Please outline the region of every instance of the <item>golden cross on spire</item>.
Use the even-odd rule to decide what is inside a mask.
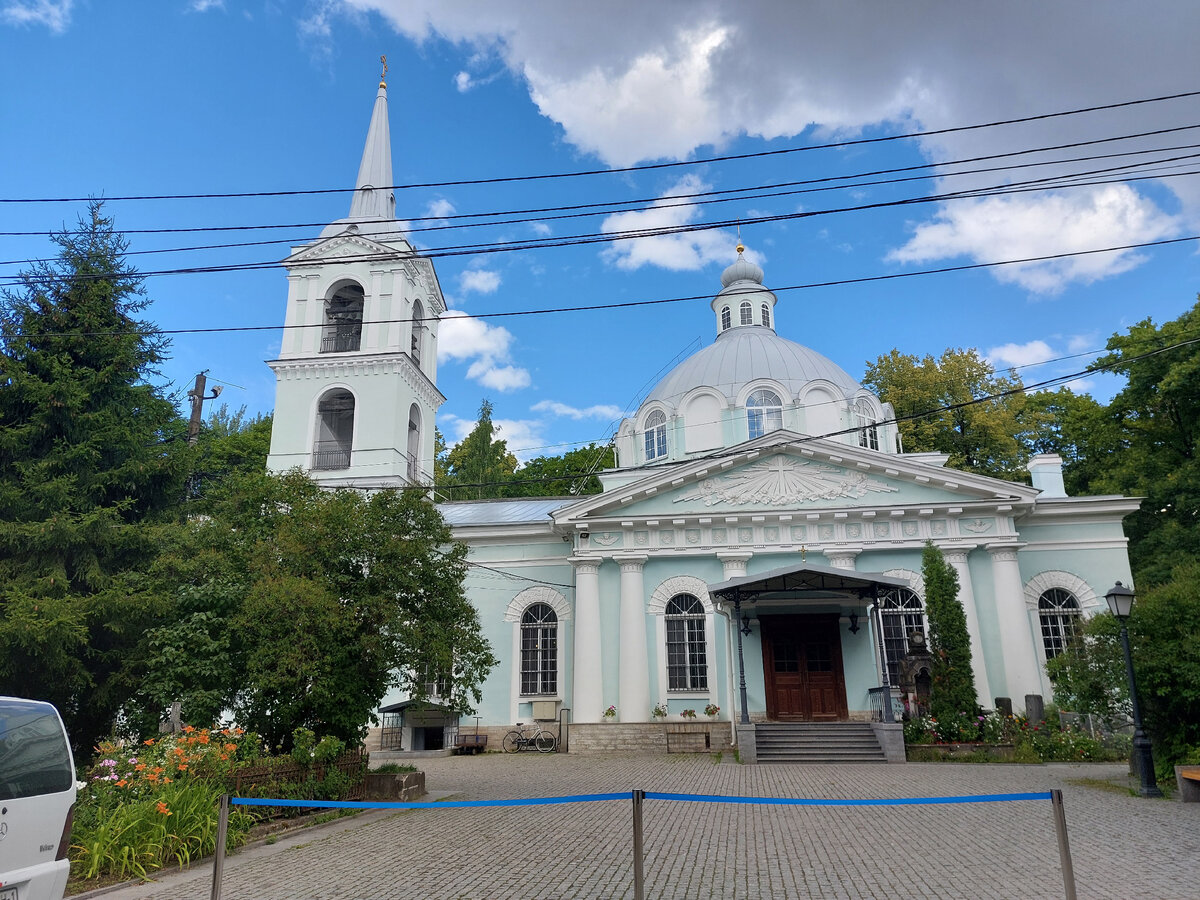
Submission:
[[[381,55],[380,60],[381,60],[382,68],[380,79],[380,87],[386,87],[386,76],[388,69],[386,58],[386,55]]]
[[[738,237],[736,249],[739,255],[743,253],[744,249],[745,249],[741,239],[740,230],[740,216],[737,220],[737,237]]]

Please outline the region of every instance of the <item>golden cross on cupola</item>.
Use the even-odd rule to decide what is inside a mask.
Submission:
[[[386,87],[386,75],[388,70],[388,66],[386,60],[386,55],[381,55],[380,60],[381,60],[382,68],[380,79],[380,87]]]

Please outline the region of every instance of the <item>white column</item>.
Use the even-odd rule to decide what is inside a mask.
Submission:
[[[984,708],[992,708],[994,701],[989,685],[981,638],[981,632],[971,576],[967,562],[970,547],[960,547],[948,546],[942,547],[944,558],[955,570],[958,576],[959,588],[958,598],[963,608],[970,640],[973,673],[977,694],[977,699]]]
[[[860,548],[845,548],[843,549],[828,549],[823,551],[823,555],[829,560],[831,567],[846,570],[855,570],[855,558],[862,552]]]
[[[996,608],[999,621],[1005,678],[1004,684],[996,687],[1005,689],[1015,708],[1024,708],[1026,695],[1042,692],[1039,665],[1032,639],[1020,575],[1017,552],[1021,545],[1009,543],[986,545],[991,557]]]
[[[601,560],[593,558],[571,558],[575,568],[576,594],[574,630],[574,648],[572,722],[594,723],[601,721],[603,697],[599,587],[598,574]]]
[[[643,568],[648,556],[642,555],[634,557],[617,557],[621,569],[620,584],[619,658],[618,687],[618,714],[620,722],[645,722],[650,720],[650,703],[648,657],[646,642],[646,618],[643,579]]]

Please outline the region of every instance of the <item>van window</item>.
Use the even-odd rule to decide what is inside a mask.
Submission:
[[[67,791],[75,784],[70,753],[63,727],[53,706],[35,701],[0,698],[0,801]]]

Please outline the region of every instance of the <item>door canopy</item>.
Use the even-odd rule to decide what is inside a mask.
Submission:
[[[798,566],[782,567],[761,574],[733,579],[707,587],[713,599],[739,603],[778,599],[829,600],[854,599],[858,601],[877,598],[881,592],[894,588],[908,588],[907,580],[876,573],[870,573],[809,564]]]

